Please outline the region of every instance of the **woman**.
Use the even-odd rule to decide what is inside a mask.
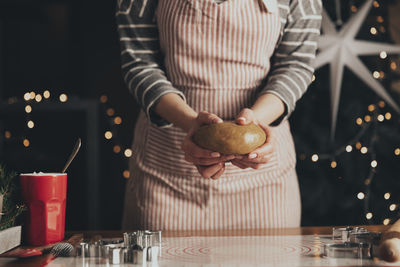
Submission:
[[[295,152],[287,118],[311,81],[313,70],[309,62],[315,57],[316,39],[319,33],[321,5],[320,0],[213,0],[119,0],[116,16],[121,44],[122,68],[126,84],[142,108],[135,130],[133,149],[135,155],[131,161],[131,178],[127,183],[123,224],[124,229],[196,230],[201,229],[239,229],[299,226],[301,213],[300,197],[295,167]],[[235,120],[239,124],[257,123],[267,132],[268,140],[263,146],[245,156],[225,155],[202,149],[192,142],[191,135],[201,125]]]

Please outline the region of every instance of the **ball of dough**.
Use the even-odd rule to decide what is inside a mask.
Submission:
[[[243,155],[251,152],[266,142],[266,134],[263,129],[255,124],[241,125],[229,122],[206,125],[199,128],[193,135],[193,141],[199,146],[206,149],[224,154],[234,154]]]

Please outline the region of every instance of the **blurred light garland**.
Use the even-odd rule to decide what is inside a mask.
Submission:
[[[115,109],[109,105],[109,98],[106,94],[99,96],[99,100],[103,107],[105,113],[109,118],[108,120],[110,129],[106,130],[104,134],[105,139],[111,141],[113,145],[112,149],[114,154],[118,154],[122,156],[124,160],[131,158],[133,155],[133,151],[128,147],[124,148],[121,144],[120,140],[116,134],[117,130],[117,127],[122,125],[123,120],[121,116],[117,115]],[[123,178],[128,179],[130,178],[130,170],[122,170],[121,174]],[[120,152],[123,151],[123,153]]]
[[[387,111],[383,117],[382,110],[385,106],[385,101],[379,101],[376,105],[372,104],[368,106],[368,112],[371,113],[364,116],[364,122],[361,118],[357,118],[355,123],[360,127],[359,132],[350,140],[330,153],[311,153],[311,156],[307,157],[303,152],[299,157],[302,161],[308,158],[315,163],[323,161],[329,161],[331,169],[335,169],[339,164],[336,160],[339,156],[345,153],[349,153],[354,151],[353,146],[364,156],[369,156],[369,171],[364,183],[364,190],[358,193],[356,196],[359,200],[363,200],[363,208],[365,216],[368,222],[374,217],[370,206],[371,186],[370,186],[374,179],[377,171],[378,163],[375,148],[376,143],[379,138],[377,130],[379,126],[386,118],[386,122],[391,119],[391,114]],[[367,143],[361,143],[361,141],[369,129],[373,132]],[[398,204],[390,203],[388,209],[393,212],[398,208]],[[400,148],[397,147],[392,150],[396,156],[400,155]],[[390,218],[385,218],[382,223],[385,224],[390,224]],[[384,196],[384,199],[388,200],[391,195],[388,191]],[[338,179],[342,179],[341,175]]]
[[[36,123],[32,120],[32,114],[35,104],[42,102],[52,102],[50,90],[47,89],[40,93],[33,91],[26,92],[20,100],[18,97],[11,97],[7,100],[7,104],[11,105],[24,102],[25,123],[27,131],[24,131],[23,134],[14,134],[8,129],[4,129],[4,137],[6,141],[16,141],[23,145],[26,149],[32,146],[32,142],[29,138],[28,130],[30,130],[36,127]],[[118,139],[115,133],[117,132],[116,126],[122,125],[123,121],[122,116],[117,116],[114,108],[108,106],[108,95],[100,95],[99,102],[104,106],[104,113],[109,119],[107,120],[109,129],[104,132],[104,138],[113,142],[113,153],[122,155],[123,161],[133,156],[133,151],[129,148],[124,148],[119,144]],[[58,101],[65,104],[68,100],[68,96],[65,92],[58,95]],[[120,175],[125,178],[129,178],[130,176],[129,170],[123,170]],[[122,150],[124,153],[119,154]]]

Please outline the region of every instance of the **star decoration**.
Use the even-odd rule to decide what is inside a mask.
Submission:
[[[386,91],[384,87],[371,75],[370,71],[357,56],[368,55],[378,55],[384,50],[387,54],[400,53],[400,46],[383,43],[373,42],[360,40],[356,40],[355,37],[359,30],[369,11],[372,4],[373,0],[367,0],[356,14],[351,17],[341,28],[338,32],[334,24],[325,10],[323,10],[322,19],[322,34],[318,41],[318,47],[319,51],[314,62],[314,67],[318,69],[326,64],[330,64],[330,88],[331,110],[331,137],[333,140],[335,133],[337,120],[337,116],[340,98],[344,67],[346,66],[366,84],[378,95],[382,98],[396,111],[400,114],[400,109],[397,104]]]

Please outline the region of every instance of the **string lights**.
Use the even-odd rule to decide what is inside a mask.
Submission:
[[[122,118],[118,116],[114,118],[114,122],[116,125],[120,125],[122,122]]]
[[[35,125],[33,121],[31,120],[29,120],[27,124],[28,128],[32,129],[34,126]]]
[[[29,140],[25,138],[23,141],[23,145],[26,147],[29,147],[30,145],[30,141]]]
[[[49,99],[50,97],[50,91],[49,90],[45,90],[43,93],[43,95],[45,99]]]
[[[30,105],[26,105],[25,108],[25,112],[27,113],[31,113],[32,111],[32,107]]]
[[[119,145],[115,145],[113,148],[113,152],[117,154],[121,152],[121,147]]]
[[[118,139],[114,133],[117,131],[116,126],[121,126],[123,121],[122,117],[118,115],[116,115],[116,110],[108,105],[109,99],[107,95],[101,95],[99,99],[100,103],[104,105],[106,115],[111,118],[110,119],[110,125],[112,129],[106,131],[104,135],[105,139],[108,140],[112,141],[114,144],[112,149],[115,154],[121,154],[125,159],[130,158],[133,156],[133,151],[129,148],[124,148],[119,144]],[[122,173],[122,177],[126,179],[130,179],[130,174],[129,170],[123,170]]]
[[[111,136],[113,136],[111,131],[106,131],[105,134],[104,133],[106,139],[109,140],[113,137]]]
[[[125,157],[129,158],[130,157],[134,154],[133,153],[131,149],[125,149],[124,153]]]
[[[107,140],[113,141],[114,143],[112,150],[114,154],[120,154],[125,159],[129,158],[133,156],[133,151],[129,148],[124,148],[119,144],[114,144],[119,142],[118,141],[114,133],[116,132],[115,126],[121,126],[123,122],[123,118],[121,116],[117,116],[115,111],[112,107],[108,107],[104,109],[106,114],[110,118],[110,122],[109,126],[113,129],[109,129],[104,132],[104,138]],[[51,99],[51,91],[47,89],[41,92],[29,91],[24,93],[23,97],[22,102],[24,102],[24,111],[26,115],[26,126],[29,130],[35,128],[36,124],[31,117],[35,105],[40,103],[44,101],[53,101],[56,99]],[[29,135],[28,132],[23,133],[24,137],[19,139],[18,136],[12,136],[11,131],[5,129],[4,134],[4,138],[7,140],[13,139],[12,138],[21,140],[22,145],[26,148],[28,148],[32,145],[31,140],[27,136]],[[57,100],[62,103],[66,103],[68,100],[68,95],[65,93],[60,93]],[[106,105],[108,104],[108,95],[101,95],[99,99],[100,103]],[[8,104],[14,104],[20,101],[17,97],[12,97],[8,99]],[[122,170],[122,177],[129,179],[131,173],[127,170]]]
[[[5,131],[5,137],[6,139],[10,139],[11,137],[11,132],[9,131]]]
[[[68,99],[67,95],[63,93],[64,94],[60,94],[59,99],[61,102],[66,102]]]
[[[124,170],[123,173],[123,177],[127,179],[130,177],[130,172],[128,170]]]
[[[378,146],[379,134],[381,130],[378,131],[379,126],[392,119],[392,114],[389,112],[382,112],[386,105],[385,101],[380,101],[375,104],[370,104],[367,108],[368,112],[362,116],[357,116],[354,121],[356,126],[360,128],[353,138],[338,147],[332,149],[327,153],[315,153],[313,150],[306,154],[302,152],[299,156],[299,160],[310,160],[312,164],[319,165],[329,163],[331,169],[338,169],[340,162],[340,157],[347,153],[353,153],[351,157],[359,155],[360,161],[368,171],[366,176],[363,180],[363,189],[355,193],[355,197],[363,202],[363,210],[365,218],[368,222],[377,221],[379,218],[375,216],[371,208],[371,201],[375,202],[376,197],[374,195],[372,200],[371,185],[379,169],[380,161],[377,157],[376,149],[382,152],[382,148]],[[399,63],[387,57],[389,52],[383,49],[378,54],[380,60],[371,73],[372,77],[382,82],[389,81],[386,79],[391,77],[391,74],[379,69],[379,64],[384,64],[389,67],[389,70],[393,71],[397,70]],[[381,34],[387,33],[384,25],[385,19],[381,16],[376,16],[377,25],[369,25],[369,32],[372,36],[372,39],[385,37]],[[385,202],[388,211],[393,212],[397,211],[399,206],[393,200],[392,203]],[[400,144],[388,149],[396,156],[400,156]],[[382,218],[381,224],[389,224],[393,218]],[[378,1],[373,1],[373,8],[381,8],[381,3]],[[391,192],[386,192],[383,196],[386,201],[391,198]],[[356,13],[358,10],[358,6],[350,5],[351,12]],[[344,179],[342,175],[337,175],[338,180]],[[400,216],[390,213],[389,217]],[[314,74],[312,81],[317,80]],[[339,27],[342,25],[337,23],[335,25]],[[337,8],[336,12],[341,9]],[[335,17],[340,17],[340,14]]]
[[[26,114],[26,125],[27,129],[32,129],[36,127],[36,123],[32,120],[31,115],[34,109],[35,104],[39,104],[45,100],[50,102],[51,92],[47,89],[41,92],[29,91],[25,92],[21,100],[24,104],[24,111]],[[31,141],[27,138],[28,132],[23,132],[24,137],[18,137],[18,135],[12,136],[10,130],[5,130],[4,135],[5,139],[8,140],[13,139],[17,139],[21,140],[23,147],[27,148],[31,146]],[[12,105],[20,102],[20,99],[16,97],[10,97],[7,102],[10,105]],[[67,94],[63,93],[59,95],[59,101],[63,103],[68,100]]]
[[[362,156],[369,156],[369,173],[364,182],[365,187],[364,191],[356,193],[356,198],[364,201],[364,210],[365,218],[369,221],[373,219],[373,214],[370,209],[369,197],[371,193],[370,186],[376,174],[376,170],[378,166],[378,160],[376,159],[375,144],[378,139],[377,130],[378,125],[385,121],[391,120],[391,115],[389,112],[383,113],[381,109],[385,107],[384,101],[379,101],[378,103],[369,105],[367,109],[369,113],[365,115],[363,120],[360,116],[355,120],[355,124],[361,128],[354,138],[347,142],[347,144],[336,149],[331,153],[313,153],[310,158],[313,163],[319,163],[329,160],[331,169],[337,168],[338,163],[335,159],[339,158],[344,153],[349,153],[354,152],[354,147]],[[372,136],[369,141],[362,143],[361,141],[369,130],[372,130]],[[398,208],[398,205],[391,203],[388,209],[393,212]],[[400,148],[397,147],[393,149],[395,156],[400,156]],[[392,195],[388,192],[384,194],[384,199],[388,200]],[[385,218],[382,223],[385,224],[391,223],[389,218]],[[301,160],[305,160],[306,158],[303,153],[303,157],[298,156]],[[342,177],[337,178],[342,180]]]
[[[113,108],[109,108],[106,110],[106,114],[111,117],[112,116],[115,114],[115,110]]]
[[[38,103],[42,101],[42,96],[39,94],[38,93],[35,97],[36,102],[38,102]]]

